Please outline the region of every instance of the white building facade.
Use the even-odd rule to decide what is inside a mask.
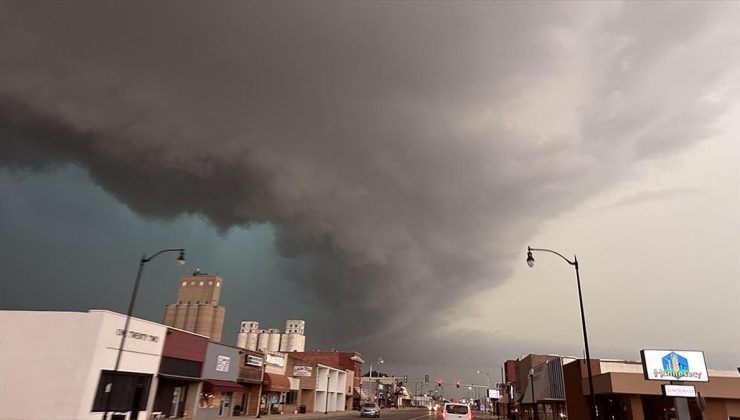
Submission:
[[[345,406],[346,402],[348,385],[347,381],[348,377],[346,371],[319,364],[317,374],[314,409],[315,412],[322,412],[345,411]]]
[[[50,420],[55,419],[101,419],[103,410],[107,406],[110,412],[124,413],[126,419],[150,419],[157,383],[157,375],[167,329],[163,325],[131,317],[128,332],[124,331],[125,316],[110,311],[92,310],[88,312],[21,311],[0,311],[0,379],[11,386],[5,386],[0,394],[0,419]],[[128,334],[117,375],[112,373],[123,334]],[[105,384],[114,383],[106,403]],[[37,389],[43,383],[43,398],[31,390]]]

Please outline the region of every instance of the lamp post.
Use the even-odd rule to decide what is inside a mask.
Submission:
[[[535,260],[532,255],[532,251],[541,252],[548,252],[559,256],[569,264],[575,268],[577,283],[580,308],[581,319],[586,359],[588,377],[589,393],[590,414],[594,419],[598,419],[598,413],[593,388],[593,378],[588,340],[586,323],[583,302],[579,270],[579,264],[575,255],[572,261],[561,254],[555,251],[547,249],[533,248],[528,246],[527,258],[526,261],[529,267],[534,267]]]
[[[328,414],[329,391],[330,383],[330,372],[327,368],[327,384],[326,393],[325,410],[324,414]]]
[[[376,381],[378,386],[375,392],[373,393],[373,397],[375,397],[377,392],[378,401],[377,402],[378,406],[380,406],[380,394],[379,390],[380,378]],[[372,378],[373,366],[372,362],[370,363],[369,378],[370,382],[369,382],[371,385]],[[377,362],[379,365],[384,363],[384,361],[382,357],[377,357]],[[378,372],[379,376],[380,372]]]
[[[476,373],[479,374],[484,374],[486,377],[487,384],[487,388],[485,398],[486,403],[485,404],[485,410],[486,414],[489,410],[488,409],[490,401],[488,394],[490,387],[490,373],[481,371],[482,370],[477,370]]]
[[[110,396],[115,378],[115,374],[119,368],[123,350],[129,332],[128,330],[139,286],[142,276],[144,265],[158,256],[164,253],[173,252],[178,252],[177,264],[181,265],[185,265],[185,250],[181,248],[160,250],[148,258],[145,253],[141,257],[133,290],[131,296],[121,337],[120,345],[118,349],[113,372],[110,381],[106,384],[105,391],[105,398],[103,420],[106,420],[108,413]]]
[[[535,399],[533,383],[534,369],[530,369],[529,372],[530,385],[532,398],[532,407],[533,419],[537,420],[538,418],[538,412]]]

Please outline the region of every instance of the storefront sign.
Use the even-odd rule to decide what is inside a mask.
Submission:
[[[661,350],[642,350],[641,355],[645,379],[650,380],[708,382],[708,377],[707,370],[703,352],[699,351]]]
[[[276,365],[281,367],[285,365],[285,360],[283,356],[273,355],[274,354],[269,354],[267,355],[266,356],[266,363],[269,364]]]
[[[293,369],[293,376],[296,377],[309,377],[313,376],[313,367],[311,366],[294,366]]]
[[[230,357],[221,355],[218,355],[217,358],[216,371],[225,372],[229,372]]]
[[[500,399],[501,397],[500,391],[496,389],[488,389],[488,398],[491,399]]]
[[[663,385],[663,393],[665,396],[676,397],[696,397],[696,391],[694,386],[690,385]]]
[[[159,341],[160,337],[152,335],[138,332],[130,330],[126,331],[122,329],[116,329],[116,336],[122,336],[126,332],[127,338],[130,339],[146,341],[155,343]]]
[[[255,356],[251,355],[247,355],[246,362],[247,365],[256,366],[261,367],[263,364],[263,359],[260,357]]]

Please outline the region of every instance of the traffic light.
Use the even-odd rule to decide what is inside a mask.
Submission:
[[[408,381],[408,376],[406,375],[404,375],[403,380],[404,383],[407,383]]]
[[[443,382],[441,378],[438,378],[437,381],[437,387],[442,387]]]
[[[461,384],[461,382],[458,378],[458,380],[456,380],[456,387],[459,388],[460,388]]]
[[[426,376],[425,374],[425,382],[426,382],[428,383],[430,378],[429,377],[428,373]],[[740,372],[740,367],[739,370]]]

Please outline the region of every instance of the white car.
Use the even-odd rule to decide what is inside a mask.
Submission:
[[[467,404],[453,403],[445,403],[442,411],[443,415],[443,419],[448,420],[472,420],[472,412],[470,408]]]

